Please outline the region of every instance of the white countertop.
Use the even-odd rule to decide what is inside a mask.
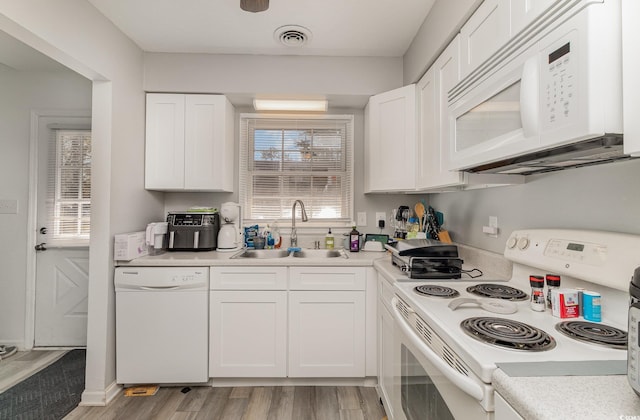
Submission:
[[[329,258],[302,258],[290,257],[257,259],[259,258],[244,258],[230,259],[236,252],[205,251],[207,252],[168,252],[158,255],[141,257],[130,261],[116,261],[116,266],[149,266],[153,267],[162,266],[275,266],[372,266],[375,259],[388,257],[388,252],[346,252],[348,258],[339,257]]]
[[[509,377],[502,369],[496,369],[493,374],[493,386],[507,402],[524,418],[528,420],[587,419],[640,419],[640,397],[635,394],[629,384],[626,375],[584,376]]]

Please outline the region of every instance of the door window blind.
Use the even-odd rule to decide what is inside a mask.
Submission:
[[[66,246],[85,246],[89,245],[90,229],[91,197],[91,131],[83,129],[53,129],[49,153],[47,201],[48,224],[47,241],[49,245]]]
[[[250,221],[290,219],[293,202],[297,199],[303,200],[308,216],[316,223],[343,221],[347,223],[352,219],[353,195],[353,116],[327,116],[306,118],[302,117],[290,118],[250,114],[242,114],[241,119],[240,196],[245,219]]]

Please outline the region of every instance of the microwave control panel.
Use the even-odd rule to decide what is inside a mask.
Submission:
[[[565,36],[562,41],[557,42],[543,51],[540,57],[541,61],[540,72],[542,116],[541,122],[543,130],[557,128],[570,123],[577,114],[577,108],[578,62],[576,48],[576,42]]]

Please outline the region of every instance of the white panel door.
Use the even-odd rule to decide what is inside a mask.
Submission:
[[[365,291],[289,291],[289,377],[365,377]]]
[[[145,150],[145,188],[162,190],[169,189],[183,189],[185,172],[185,94],[147,94]]]
[[[511,16],[511,38],[531,23],[554,3],[559,0],[510,0]]]
[[[286,377],[286,367],[287,291],[210,291],[210,338],[209,371],[211,377]]]
[[[36,252],[34,331],[34,347],[79,347],[86,346],[87,328],[87,312],[89,269],[89,247],[65,247],[58,244],[53,246],[55,227],[51,225],[53,193],[59,181],[55,165],[55,159],[51,158],[50,153],[55,153],[56,144],[54,127],[59,126],[64,127],[89,128],[91,124],[90,111],[74,116],[68,115],[62,116],[48,115],[39,116],[37,134],[38,173],[36,205],[37,219]],[[69,205],[68,209],[73,209],[73,205]]]

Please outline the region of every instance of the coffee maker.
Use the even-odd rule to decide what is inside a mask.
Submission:
[[[226,252],[236,251],[242,249],[244,244],[242,229],[242,214],[241,207],[238,203],[230,202],[224,202],[220,208],[220,214],[223,223],[218,234],[218,246],[217,251]]]

